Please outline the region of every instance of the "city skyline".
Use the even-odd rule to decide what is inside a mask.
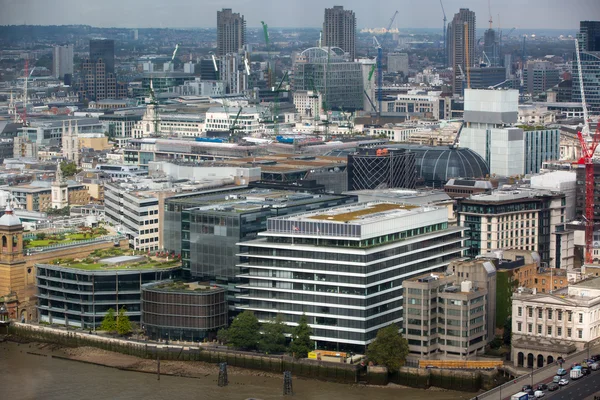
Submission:
[[[422,28],[441,28],[443,16],[439,1],[431,0],[417,4],[406,4],[389,0],[381,0],[378,8],[373,8],[370,3],[353,0],[323,3],[316,0],[307,0],[300,3],[291,4],[269,0],[259,0],[252,2],[245,0],[231,0],[227,2],[209,0],[196,5],[180,0],[167,2],[132,0],[125,3],[112,0],[98,3],[87,0],[63,0],[60,7],[38,0],[23,2],[15,0],[0,0],[4,12],[0,16],[0,25],[58,25],[83,24],[101,27],[130,28],[200,28],[215,27],[215,13],[223,8],[232,8],[244,15],[248,22],[248,27],[259,27],[262,20],[274,27],[322,27],[324,9],[338,4],[355,12],[358,28],[371,27],[386,27],[395,10],[400,11],[393,25],[399,29]],[[560,0],[548,0],[542,4],[524,4],[518,0],[506,0],[501,3],[496,0],[490,4],[494,27],[530,29],[578,29],[579,21],[600,14],[600,4],[595,0],[579,0],[576,8]],[[461,8],[468,8],[476,13],[482,22],[481,26],[487,26],[489,17],[487,2],[476,0],[445,0],[444,7],[448,20]],[[406,12],[409,6],[411,12]]]

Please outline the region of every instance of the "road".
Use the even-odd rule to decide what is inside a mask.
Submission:
[[[584,399],[591,396],[600,394],[600,371],[593,371],[591,374],[575,381],[570,381],[568,385],[561,387],[558,391],[552,392],[547,392],[547,396],[545,398],[553,400],[567,400]]]

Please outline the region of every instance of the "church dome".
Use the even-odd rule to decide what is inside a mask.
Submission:
[[[22,226],[21,220],[16,216],[13,214],[13,210],[9,207],[11,206],[7,204],[7,206],[4,214],[0,219],[0,226],[3,227],[7,227]]]

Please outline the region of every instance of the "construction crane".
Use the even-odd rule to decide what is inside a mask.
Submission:
[[[274,131],[275,135],[279,134],[278,120],[279,114],[279,108],[280,94],[289,91],[289,87],[287,85],[283,90],[282,87],[283,83],[288,77],[288,72],[286,71],[283,76],[279,83],[273,90],[275,96],[273,102],[273,117]]]
[[[383,80],[382,65],[382,61],[383,53],[382,48],[379,42],[375,36],[373,36],[373,41],[377,50],[377,84],[378,92],[377,96],[378,106],[378,113],[381,117],[382,105],[382,94]],[[372,73],[369,75],[372,76]]]
[[[176,44],[176,46],[173,52],[171,62],[173,62],[177,52],[179,48],[179,44]]]
[[[399,12],[396,10],[392,17],[391,16],[390,21],[384,34],[382,38],[382,42],[385,45],[386,40],[394,21],[396,17]]]
[[[443,15],[443,36],[444,56],[444,65],[447,66],[447,56],[446,51],[447,45],[446,40],[447,20],[445,12],[443,5],[442,0],[440,0],[440,4],[442,9]]]
[[[268,30],[268,25],[263,21],[261,21],[262,26],[264,35],[267,52],[267,86],[272,89],[273,84],[271,66],[271,59],[270,46]]]
[[[597,147],[600,142],[600,122],[599,122],[593,135],[590,135],[588,114],[584,86],[579,45],[579,41],[575,39],[577,65],[578,71],[579,86],[584,116],[583,127],[577,134],[582,150],[582,156],[578,163],[585,165],[586,178],[585,187],[585,259],[586,263],[593,263],[593,244],[594,222],[594,167],[593,158]]]
[[[489,28],[490,30],[492,29],[493,19],[492,21],[491,4],[491,0],[488,0],[489,19]]]

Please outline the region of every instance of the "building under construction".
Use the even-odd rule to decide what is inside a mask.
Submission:
[[[348,155],[348,190],[384,189],[391,188],[408,188],[413,189],[416,185],[416,180],[415,153],[402,149],[374,148],[359,149],[356,153]]]

